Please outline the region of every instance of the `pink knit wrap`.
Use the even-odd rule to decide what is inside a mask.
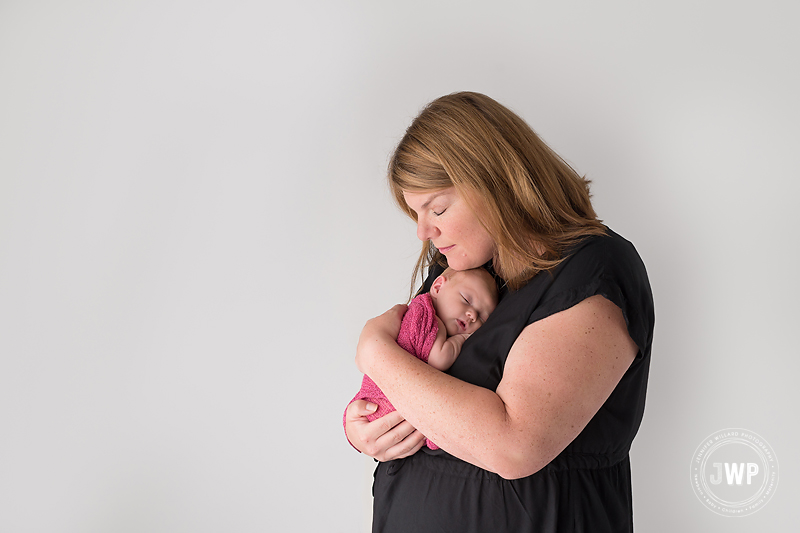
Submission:
[[[426,293],[414,298],[409,304],[408,309],[403,318],[397,340],[398,345],[419,359],[427,363],[429,355],[436,338],[438,331],[437,319],[430,295]],[[378,405],[378,409],[372,414],[367,416],[369,421],[379,418],[395,410],[395,409],[380,389],[368,376],[364,374],[361,388],[351,402],[358,400],[367,400]],[[431,449],[438,449],[438,446],[426,438],[426,445]],[[342,421],[346,424],[346,419]]]

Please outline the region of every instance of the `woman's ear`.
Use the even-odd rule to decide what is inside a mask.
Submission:
[[[437,297],[442,287],[447,280],[443,275],[439,275],[434,281],[431,287],[430,292],[432,297]]]

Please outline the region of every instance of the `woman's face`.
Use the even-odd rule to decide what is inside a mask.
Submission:
[[[430,192],[403,192],[405,201],[417,215],[417,235],[420,240],[431,240],[434,245],[447,259],[449,266],[457,270],[465,270],[481,266],[492,258],[495,250],[494,241],[462,197],[452,188]]]

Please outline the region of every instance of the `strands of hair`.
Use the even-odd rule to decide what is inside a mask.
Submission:
[[[565,251],[585,236],[605,234],[605,227],[597,217],[591,204],[588,180],[581,176],[545,143],[523,119],[488,96],[472,92],[460,92],[438,98],[426,106],[411,124],[391,157],[388,172],[388,179],[397,204],[416,222],[416,215],[403,199],[403,191],[418,192],[440,190],[453,187],[468,204],[497,245],[492,267],[511,290],[518,289],[539,272],[553,268],[563,260]],[[446,259],[429,241],[425,241],[412,275],[412,290],[421,274],[435,263],[446,265]]]

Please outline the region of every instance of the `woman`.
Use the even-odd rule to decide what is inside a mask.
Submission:
[[[346,412],[346,434],[355,447],[380,461],[375,473],[373,530],[382,532],[435,531],[472,532],[619,532],[632,530],[632,501],[628,452],[643,415],[654,320],[653,301],[644,266],[632,245],[599,222],[590,203],[588,183],[541,141],[522,119],[492,99],[477,93],[458,93],[435,100],[413,121],[394,153],[389,169],[390,183],[399,205],[414,219],[424,248],[414,276],[428,266],[428,282],[446,264],[458,270],[485,266],[493,269],[503,286],[502,300],[484,325],[467,340],[458,359],[447,373],[438,372],[404,351],[395,342],[405,306],[397,306],[366,324],[358,342],[356,363],[383,391],[398,411],[368,423],[366,402],[353,402]],[[443,450],[421,449],[426,436]]]

